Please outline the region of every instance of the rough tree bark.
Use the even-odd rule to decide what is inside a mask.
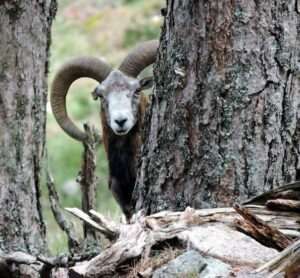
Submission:
[[[228,0],[218,1],[168,0],[166,10],[162,11],[165,16],[157,62],[154,72],[156,84],[143,135],[143,146],[134,198],[136,210],[144,208],[151,213],[167,209],[182,210],[188,205],[197,208],[221,206],[231,206],[235,201],[239,202],[280,185],[300,178],[300,67],[299,63],[300,33],[300,9],[299,0],[257,1]]]
[[[12,1],[0,0],[0,106],[0,240],[0,250],[7,252],[21,250],[33,254],[42,252],[44,245],[45,228],[42,218],[40,200],[40,161],[43,153],[45,138],[46,104],[47,98],[46,76],[48,69],[48,59],[50,40],[50,28],[56,9],[56,0],[25,1],[17,0]]]

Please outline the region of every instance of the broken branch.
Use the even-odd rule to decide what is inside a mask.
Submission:
[[[267,278],[271,278],[282,272],[285,272],[286,277],[299,277],[297,276],[287,276],[288,272],[293,272],[298,275],[300,271],[300,239],[299,239],[285,249],[275,257],[275,258],[264,264],[255,270],[254,273],[260,273],[264,271],[272,272],[271,273],[269,277]],[[295,272],[295,271],[299,271],[299,272]]]
[[[83,212],[88,213],[90,209],[95,209],[96,205],[96,191],[97,181],[96,168],[97,152],[98,148],[101,143],[101,137],[97,131],[87,123],[85,123],[84,128],[86,136],[83,142],[84,150],[82,155],[82,159],[81,170],[78,178],[77,179],[81,186],[82,196],[82,206]],[[85,224],[83,228],[84,232],[84,238],[86,239],[86,243],[90,244],[97,243],[98,239],[95,231]]]
[[[295,200],[279,199],[274,199],[276,200],[271,200],[266,202],[266,206],[272,209],[287,210],[296,211],[300,211],[300,201]]]
[[[48,190],[50,203],[51,205],[51,209],[55,219],[59,226],[66,234],[68,238],[68,244],[70,253],[75,253],[79,251],[80,246],[77,239],[75,235],[74,228],[73,224],[68,219],[65,214],[64,214],[59,202],[59,197],[55,187],[54,179],[53,178],[50,170],[48,157],[47,150],[45,154],[46,158],[46,163],[45,167],[46,177],[46,182]]]
[[[248,235],[256,240],[262,244],[269,247],[274,248],[280,251],[289,245],[293,241],[277,229],[269,225],[264,221],[260,219],[256,216],[248,209],[240,205],[236,204],[234,208],[245,220],[238,220],[240,219],[235,220],[234,225],[238,230]]]

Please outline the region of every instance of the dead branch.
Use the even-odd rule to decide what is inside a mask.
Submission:
[[[77,179],[81,186],[82,196],[82,208],[85,213],[88,213],[90,209],[95,209],[96,205],[96,192],[97,180],[96,169],[97,151],[101,142],[101,138],[98,132],[92,127],[87,123],[85,123],[84,128],[86,136],[83,142],[84,150],[82,156],[81,170]],[[90,229],[87,225],[84,224],[84,237],[89,245],[93,245],[98,242],[97,234],[94,229]]]
[[[275,276],[280,273],[285,273],[286,277],[299,277],[300,269],[300,239],[299,239],[285,249],[274,258],[268,262],[264,264],[255,270],[254,273],[261,273],[265,271],[271,272],[268,278],[276,277]]]
[[[265,205],[267,201],[274,199],[283,199],[300,200],[300,181],[295,181],[297,182],[290,183],[267,192],[251,199],[242,204],[249,205],[247,204]]]
[[[88,225],[98,231],[104,235],[109,239],[113,240],[117,238],[119,236],[120,232],[118,225],[116,225],[113,221],[107,220],[111,223],[105,222],[100,222],[98,223],[95,221],[88,215],[82,211],[76,208],[66,208],[66,210],[82,220]],[[91,214],[95,214],[95,210],[90,210]],[[104,219],[105,217],[101,215],[101,218]]]
[[[112,221],[106,217],[99,213],[94,210],[90,210],[91,218],[96,222],[102,226],[100,227],[104,227],[106,231],[108,231],[108,233],[106,233],[106,235],[110,241],[114,240],[118,237],[120,232],[119,229],[118,225],[113,221]]]
[[[79,252],[80,248],[79,242],[78,241],[75,235],[73,223],[68,220],[61,207],[59,202],[59,198],[52,175],[50,170],[48,157],[47,150],[46,151],[45,155],[46,157],[45,171],[46,173],[46,183],[47,185],[49,198],[51,206],[51,209],[55,219],[61,229],[66,233],[68,240],[68,244],[70,253],[74,253]]]
[[[140,257],[146,250],[150,250],[153,245],[159,242],[176,237],[180,233],[187,229],[188,226],[185,221],[190,218],[189,215],[193,218],[192,214],[194,213],[194,209],[188,209],[184,212],[173,215],[171,213],[170,218],[164,224],[161,218],[155,226],[153,219],[146,217],[140,212],[135,217],[134,223],[129,225],[123,224],[118,225],[119,227],[119,237],[116,242],[90,261],[71,268],[70,273],[75,273],[81,277],[102,277],[106,275],[111,275],[115,273],[117,267],[129,260]],[[180,222],[175,223],[170,221],[171,218]],[[185,213],[185,217],[180,216]],[[150,224],[151,221],[152,225],[152,228]],[[181,221],[178,219],[181,217]],[[190,223],[192,221],[186,221]]]
[[[236,204],[233,208],[244,218],[243,220],[237,219],[234,222],[234,226],[240,231],[248,235],[264,245],[275,249],[280,251],[287,247],[292,241],[289,237],[286,236],[276,228],[272,227],[262,220],[256,216],[248,209],[240,205]]]
[[[296,211],[300,211],[300,201],[294,200],[280,199],[276,199],[274,200],[270,200],[266,202],[266,206],[272,209],[287,210]]]
[[[83,211],[87,212],[90,210],[95,208],[96,198],[96,187],[97,183],[96,168],[96,157],[98,148],[101,143],[101,138],[98,132],[88,124],[84,124],[86,136],[85,140],[83,141],[84,149],[82,156],[82,160],[81,171],[77,179],[77,181],[81,184],[82,196],[82,205]],[[69,247],[70,253],[80,253],[82,250],[75,235],[73,224],[67,219],[59,204],[59,199],[50,170],[48,158],[46,153],[46,181],[49,193],[49,197],[53,214],[60,228],[67,233]],[[98,238],[95,230],[89,228],[84,222],[84,237],[86,240],[86,245],[91,246],[98,245]]]

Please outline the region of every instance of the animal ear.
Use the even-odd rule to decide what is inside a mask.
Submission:
[[[146,77],[144,78],[139,81],[140,85],[140,90],[148,89],[152,87],[153,85],[153,77]]]
[[[98,87],[98,85],[93,91],[91,94],[94,100],[97,100],[99,98],[101,101],[103,98],[102,93],[100,91]]]

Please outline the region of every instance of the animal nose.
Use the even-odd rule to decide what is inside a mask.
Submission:
[[[116,120],[114,121],[122,128],[125,123],[127,120],[127,118],[125,118]]]

